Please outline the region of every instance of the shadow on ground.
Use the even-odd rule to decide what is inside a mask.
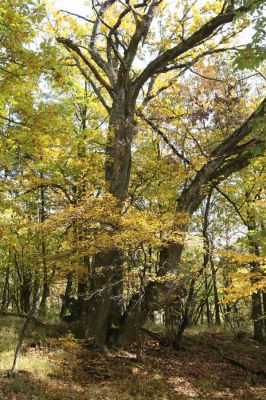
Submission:
[[[2,374],[0,378],[0,398],[6,400],[108,400],[146,400],[225,399],[262,400],[266,398],[266,385],[265,376],[232,364],[226,360],[214,349],[200,344],[199,340],[194,341],[191,338],[185,342],[183,349],[179,352],[172,352],[168,349],[158,347],[155,342],[146,342],[143,360],[137,361],[134,355],[134,348],[130,352],[113,352],[107,356],[95,351],[87,351],[82,348],[65,350],[58,360],[58,353],[49,352],[50,360],[54,367],[53,372],[41,379],[28,372],[22,372],[12,379]],[[231,352],[235,349],[252,368],[259,354],[262,360],[266,353],[265,346],[257,346],[254,341],[243,343],[228,343],[226,350]],[[208,338],[216,343],[223,340],[215,338]]]

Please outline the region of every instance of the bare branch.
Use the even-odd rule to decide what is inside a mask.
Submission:
[[[131,10],[131,8],[127,7],[119,16],[115,24],[110,30],[108,35],[107,46],[107,55],[109,62],[113,63],[111,55],[111,48],[113,48],[114,52],[122,64],[124,61],[120,55],[118,49],[114,46],[112,38],[113,35],[115,35],[116,39],[121,46],[122,47],[125,49],[117,34],[116,33],[117,30],[121,24],[123,19]]]
[[[66,13],[73,16],[77,17],[86,21],[87,22],[92,23],[96,22],[91,20],[90,20],[87,18],[78,14],[70,12],[66,10],[62,10],[61,8],[60,12]]]
[[[135,18],[136,22],[136,28],[125,53],[124,60],[127,70],[127,74],[130,69],[135,58],[139,44],[141,40],[144,42],[148,33],[157,5],[160,4],[161,1],[152,0],[152,2],[146,14],[143,16],[140,22],[137,17]],[[125,69],[124,65],[121,65],[118,76],[118,80],[124,80],[124,75]]]
[[[168,84],[162,87],[154,94],[148,94],[150,91],[149,89],[148,92],[145,98],[143,101],[143,105],[146,106],[149,101],[156,97],[165,90],[169,88],[176,82],[178,78],[182,75],[188,70],[190,70],[190,67],[194,65],[202,58],[206,56],[215,54],[220,53],[231,50],[235,51],[238,48],[234,47],[230,47],[232,48],[222,48],[211,50],[206,51],[200,54],[190,61],[185,62],[173,65],[174,66],[165,67],[158,71],[158,75],[160,73],[164,73],[169,72],[174,70],[183,69],[179,74],[172,79],[170,81]],[[151,78],[156,79],[154,74]]]
[[[86,79],[89,83],[93,89],[98,98],[101,102],[107,111],[109,114],[110,112],[110,107],[105,100],[101,93],[99,88],[98,88],[94,82],[87,73],[81,65],[78,58],[74,56],[75,62],[76,60],[76,65],[82,74]]]
[[[216,30],[220,28],[224,25],[233,21],[236,16],[248,12],[252,6],[243,6],[235,10],[220,14],[215,17],[211,20],[204,24],[200,29],[195,32],[188,38],[184,40],[177,45],[170,49],[165,51],[147,65],[147,66],[138,77],[135,81],[135,98],[137,97],[140,89],[147,80],[159,70],[167,66],[167,64],[186,52],[192,49],[200,44],[204,40],[210,38],[214,34]],[[256,3],[260,3],[260,0],[257,0]]]
[[[188,70],[194,74],[204,79],[205,79],[218,82],[223,82],[225,81],[217,78],[215,78],[206,76],[198,72],[193,70],[193,69],[189,67]]]
[[[233,207],[245,226],[247,226],[247,222],[246,221],[243,217],[239,209],[234,201],[225,193],[217,186],[215,186],[216,191],[222,195]]]
[[[258,144],[263,145],[262,141],[259,139],[253,139],[242,145],[236,146],[252,132],[254,122],[259,118],[265,114],[265,109],[266,99],[265,99],[246,121],[218,146],[214,150],[211,154],[211,158],[203,166],[197,173],[191,184],[183,191],[178,201],[179,207],[188,212],[193,213],[197,208],[206,195],[206,186],[216,187],[221,182],[227,178],[233,173],[237,172],[249,165],[251,159],[256,156],[254,149]]]
[[[94,1],[92,0],[93,8],[97,16],[97,17],[93,26],[92,33],[89,46],[89,50],[91,55],[93,59],[97,64],[106,74],[112,83],[113,84],[115,83],[115,79],[114,72],[112,66],[113,65],[108,64],[100,55],[98,50],[96,46],[96,38],[99,32],[101,24],[102,24],[106,25],[103,20],[104,15],[106,11],[107,11],[109,7],[117,1],[115,0],[107,0],[101,4],[100,9],[98,12],[94,4]],[[112,28],[107,25],[107,26],[109,30]]]
[[[226,139],[212,151],[211,156],[214,157],[218,157],[226,155],[227,157],[235,153],[236,149],[236,145],[242,141],[252,130],[252,124],[256,119],[257,117],[261,117],[265,115],[266,97],[257,108],[245,122],[237,129]]]
[[[191,163],[183,154],[179,152],[176,148],[170,141],[162,130],[149,119],[146,117],[139,111],[137,111],[137,115],[141,117],[159,136],[161,136],[164,141],[171,149],[176,156],[181,159],[187,164],[189,164]]]
[[[81,56],[80,57],[89,68],[95,77],[108,92],[112,97],[113,91],[112,87],[108,84],[100,74],[97,69],[85,55],[80,49],[79,46],[74,43],[71,39],[61,38],[60,37],[56,39],[58,43],[62,43],[66,48],[69,51],[74,51],[77,55]]]
[[[21,121],[17,121],[11,118],[3,116],[4,115],[0,115],[0,119],[2,119],[14,124],[25,126],[27,126],[27,124],[26,123]]]

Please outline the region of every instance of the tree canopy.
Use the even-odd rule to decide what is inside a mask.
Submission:
[[[2,313],[22,313],[31,317],[38,312],[43,319],[52,312],[78,327],[78,336],[92,337],[101,349],[116,343],[138,342],[143,328],[156,312],[165,316],[165,342],[178,349],[186,326],[200,321],[219,324],[238,323],[243,314],[254,326],[254,339],[263,340],[265,333],[266,296],[265,291],[265,98],[264,2],[259,0],[232,1],[150,0],[139,1],[93,0],[87,5],[87,15],[56,9],[53,4],[37,0],[2,0],[0,7],[0,155],[0,295]]]

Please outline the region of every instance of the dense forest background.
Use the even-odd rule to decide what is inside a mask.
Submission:
[[[173,366],[180,375],[189,358],[198,355],[194,370],[208,365],[208,356],[200,351],[215,351],[222,360],[242,370],[243,382],[252,376],[254,386],[266,373],[259,358],[265,353],[266,314],[265,221],[265,25],[264,0],[222,1],[162,0],[126,1],[108,0],[87,2],[87,14],[57,9],[56,3],[39,0],[2,0],[0,6],[0,324],[3,339],[0,343],[1,370],[12,369],[12,385],[4,388],[4,398],[12,398],[15,385],[30,378],[18,377],[20,354],[22,363],[31,368],[30,356],[22,355],[31,344],[39,354],[39,363],[58,345],[72,364],[90,357],[96,376],[107,363],[112,371],[124,361],[117,356],[140,362],[130,371],[133,375],[155,363],[159,369],[167,357],[179,357],[181,364]],[[180,380],[177,386],[186,389],[174,395],[164,392],[164,386],[144,393],[123,394],[93,393],[83,399],[145,399],[226,398],[230,397],[208,397],[208,382],[189,397],[189,389]],[[261,398],[256,389],[249,397],[235,391],[232,398]],[[14,398],[36,398],[28,389]],[[68,398],[55,392],[42,398]],[[230,342],[238,339],[234,355]],[[238,357],[249,351],[244,361]],[[161,383],[160,372],[155,380]]]

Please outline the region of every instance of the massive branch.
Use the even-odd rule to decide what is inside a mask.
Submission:
[[[256,133],[255,137],[241,144],[243,140],[247,139],[254,129],[259,119],[265,116],[266,100],[265,98],[248,119],[237,129],[211,152],[210,158],[207,162],[198,172],[190,185],[181,195],[178,201],[178,209],[188,212],[191,214],[196,210],[206,196],[206,186],[214,187],[234,173],[239,171],[247,166],[250,162],[252,158],[256,156],[255,150],[257,146],[261,146],[261,152],[265,147],[265,143],[259,137],[264,125],[262,123],[260,126],[259,132]]]
[[[146,14],[143,16],[141,22],[135,17],[136,23],[136,28],[124,56],[124,62],[121,66],[118,75],[118,80],[123,79],[125,67],[125,65],[128,72],[131,69],[133,61],[135,59],[139,44],[141,41],[144,43],[154,16],[155,11],[157,6],[162,0],[153,0]]]
[[[101,56],[96,45],[96,40],[100,30],[101,25],[103,22],[104,15],[109,8],[114,4],[116,0],[106,0],[105,2],[101,4],[99,11],[98,12],[95,5],[94,7],[94,1],[93,3],[93,7],[97,16],[97,17],[93,26],[92,33],[89,45],[89,51],[91,55],[92,58],[96,63],[105,73],[108,77],[110,81],[113,85],[115,81],[114,72],[111,64],[106,62]]]
[[[247,140],[247,136],[251,134],[256,123],[257,119],[265,115],[265,107],[266,101],[264,100],[253,114],[221,144],[212,152],[212,158],[198,172],[188,188],[182,192],[177,202],[177,211],[186,212],[191,215],[196,211],[204,199],[212,189],[220,182],[224,180],[234,173],[246,167],[255,155],[254,148],[259,144],[264,149],[266,144],[262,142],[259,137],[251,140]],[[159,309],[172,303],[178,296],[182,296],[179,288],[181,286],[172,280],[167,280],[162,284],[159,282],[150,282],[145,289],[145,299],[142,311],[143,322],[148,314],[151,310]],[[179,265],[183,249],[183,243],[171,242],[160,251],[160,276],[165,276],[169,273],[178,274]],[[134,298],[129,308],[127,320],[130,322],[136,318],[133,310],[134,304]],[[184,233],[187,231],[189,220],[182,220],[178,222],[180,230]],[[245,137],[247,141],[244,145],[238,145]],[[231,143],[235,153],[228,146],[229,141]],[[129,334],[125,328],[124,335]],[[221,152],[224,144],[224,153]],[[219,158],[214,155],[219,153]]]
[[[59,37],[58,39],[57,37],[57,42],[63,44],[65,47],[69,52],[73,51],[75,53],[80,57],[90,70],[101,85],[107,90],[111,97],[113,93],[113,91],[112,86],[107,82],[105,80],[98,71],[97,69],[81,50],[77,44],[76,44],[70,39]]]
[[[229,23],[233,21],[235,17],[247,13],[254,5],[244,6],[243,6],[235,10],[230,11],[225,13],[221,13],[203,25],[200,29],[195,32],[188,38],[184,40],[172,48],[160,54],[158,57],[151,61],[138,77],[134,80],[134,92],[136,98],[140,90],[147,80],[155,74],[162,69],[167,67],[167,65],[181,55],[192,49],[200,44],[205,40],[209,38],[216,30],[224,25]],[[256,0],[255,5],[262,3],[261,0]]]

